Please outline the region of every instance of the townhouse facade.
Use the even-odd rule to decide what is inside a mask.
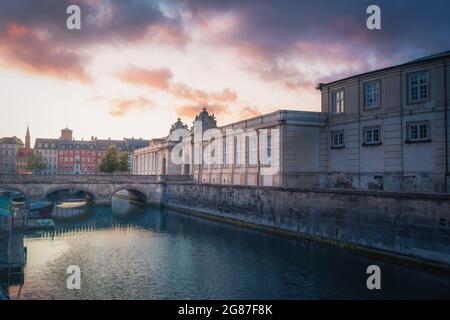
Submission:
[[[23,141],[17,137],[13,136],[14,137],[6,137],[0,138],[0,174],[12,174],[16,173],[17,155],[20,149],[24,147]]]
[[[74,139],[72,130],[67,127],[61,130],[61,134],[58,139],[44,138],[36,138],[34,148],[31,148],[31,138],[28,127],[24,144],[18,137],[8,137],[0,139],[0,173],[7,174],[31,174],[29,167],[30,158],[34,155],[40,154],[47,165],[47,168],[34,173],[41,174],[63,174],[67,175],[74,174],[90,175],[99,174],[99,164],[111,145],[115,145],[119,153],[127,153],[129,173],[133,171],[133,150],[147,146],[149,141],[144,139],[124,138],[124,140],[102,140],[92,136],[90,140],[78,140]]]
[[[42,174],[57,174],[59,166],[58,167],[59,153],[59,140],[57,139],[37,138],[35,142],[34,149],[34,154],[40,154],[48,165],[47,169],[41,171]]]
[[[64,140],[62,138],[59,142],[58,157],[58,174],[97,174],[97,154],[95,148],[95,141],[73,140]]]
[[[174,124],[166,137],[151,140],[148,148],[134,150],[134,174],[165,175],[187,175],[193,182],[220,184],[253,185],[304,188],[328,188],[438,193],[450,192],[449,157],[450,117],[449,111],[450,75],[450,51],[415,60],[404,64],[364,73],[317,86],[321,94],[321,112],[311,112],[282,110],[219,127],[214,116],[204,109],[196,117],[187,137],[172,136],[172,129],[188,128],[179,120]],[[175,148],[181,159],[176,165],[171,157]],[[202,122],[201,133],[195,134],[197,122]]]

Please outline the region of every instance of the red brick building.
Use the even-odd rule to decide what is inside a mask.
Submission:
[[[61,136],[59,140],[58,165],[58,174],[95,174],[97,171],[97,160],[96,141],[94,140],[89,141],[79,140],[74,140],[72,130],[66,128],[61,131]]]

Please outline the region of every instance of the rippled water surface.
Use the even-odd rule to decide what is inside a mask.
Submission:
[[[192,217],[171,211],[133,205],[124,200],[114,199],[112,206],[100,206],[87,208],[83,215],[75,219],[57,221],[57,230],[55,234],[37,233],[28,235],[25,240],[28,254],[28,260],[23,279],[10,279],[2,284],[8,291],[12,299],[252,299],[411,298],[450,298],[450,276],[430,273],[420,269],[393,264],[347,250],[310,242],[273,235]],[[380,265],[382,272],[382,290],[374,292],[366,288],[366,267],[373,264]],[[82,290],[70,290],[66,288],[66,268],[71,265],[78,265],[81,269]]]

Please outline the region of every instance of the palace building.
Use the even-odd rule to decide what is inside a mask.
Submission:
[[[450,59],[450,51],[409,62],[404,64],[349,77],[318,86],[322,96],[322,112],[327,113],[326,138],[321,146],[326,152],[326,161],[322,162],[320,170],[325,173],[323,187],[369,189],[391,191],[449,192],[449,139]]]
[[[450,97],[450,51],[426,57],[403,64],[361,74],[319,85],[317,89],[321,92],[321,112],[282,110],[219,127],[214,116],[204,108],[196,117],[190,129],[178,119],[166,137],[151,140],[149,146],[134,150],[134,174],[153,175],[178,175],[187,176],[194,182],[203,183],[287,187],[298,188],[329,188],[440,193],[450,191],[449,156],[450,117],[448,104]],[[180,130],[185,134],[172,134]]]

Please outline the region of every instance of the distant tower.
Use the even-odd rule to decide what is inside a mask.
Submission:
[[[27,128],[25,140],[25,147],[26,149],[30,149],[31,147],[31,139],[30,135],[29,126],[27,126]]]
[[[62,140],[71,141],[72,139],[73,131],[71,130],[66,126],[66,128],[61,130],[61,135],[60,139]]]

